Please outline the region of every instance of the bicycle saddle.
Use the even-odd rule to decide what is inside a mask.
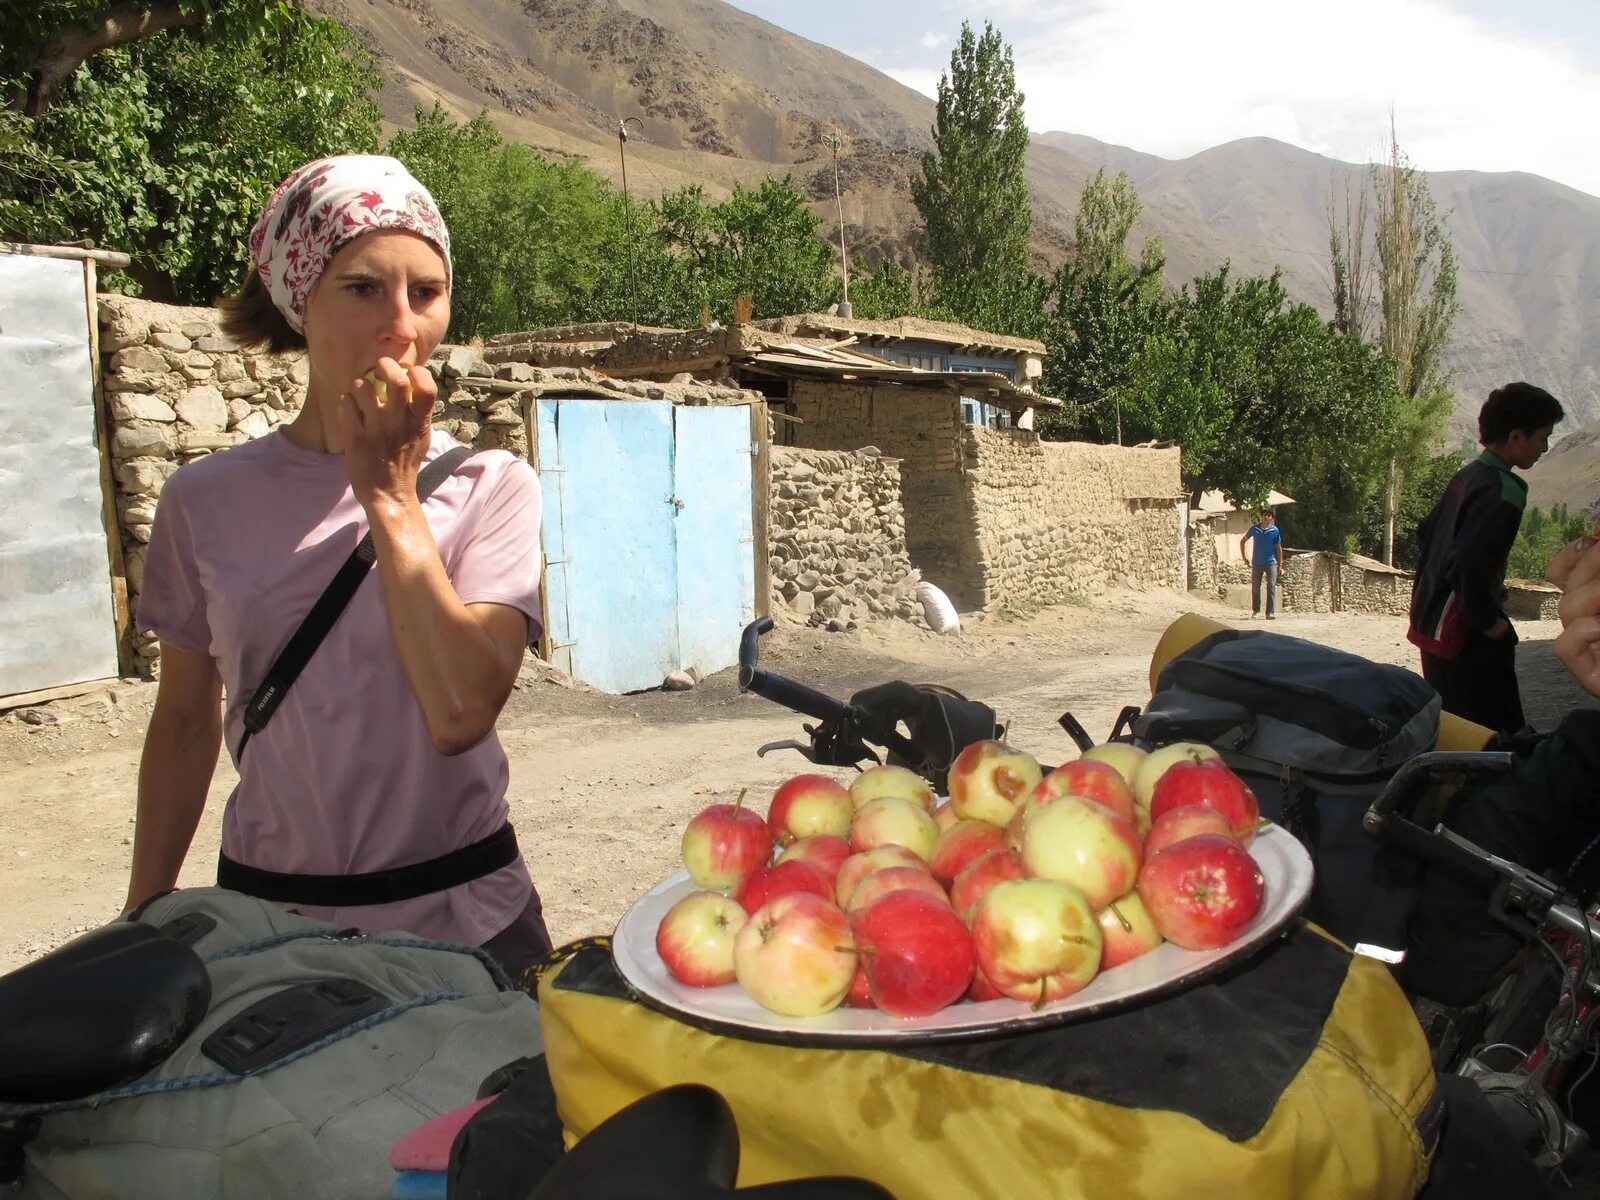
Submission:
[[[789,1181],[735,1190],[739,1159],[738,1133],[730,1107],[718,1093],[702,1085],[673,1086],[645,1097],[610,1117],[559,1159],[526,1200],[723,1200],[728,1197],[759,1197],[768,1200],[894,1200],[889,1192],[864,1180],[837,1177]]]
[[[121,921],[86,933],[47,955],[0,978],[0,1103],[43,1103],[79,1099],[136,1078],[164,1060],[202,1020],[211,999],[211,981],[202,962],[192,949],[148,926]]]

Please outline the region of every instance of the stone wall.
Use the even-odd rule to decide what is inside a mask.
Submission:
[[[1508,581],[1505,611],[1511,619],[1534,621],[1559,619],[1559,603],[1563,592],[1551,585],[1537,581],[1519,580]]]
[[[1097,594],[1113,583],[1131,587],[1180,586],[1185,552],[1176,515],[1182,499],[1178,451],[1042,441],[1036,433],[1023,430],[996,430],[963,426],[965,466],[982,579],[981,604],[986,607],[1043,605],[1074,595]]]
[[[1408,573],[1390,568],[1343,560],[1338,565],[1338,599],[1339,611],[1399,616],[1409,616],[1412,576]]]
[[[793,614],[834,630],[847,630],[865,618],[892,617],[920,620],[921,610],[913,595],[914,577],[906,546],[900,462],[874,454],[812,451],[775,447],[771,455],[770,554],[775,601],[780,599]]]
[[[956,391],[947,388],[869,387],[839,383],[795,381],[784,411],[799,420],[779,423],[779,441],[799,448],[850,452],[870,446],[899,461],[907,548],[912,565],[928,580],[946,592],[960,609],[981,608],[982,578],[977,570],[978,552],[970,505],[962,477],[963,450],[960,405]]]

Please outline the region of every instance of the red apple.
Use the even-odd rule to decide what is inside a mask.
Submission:
[[[973,1002],[982,1002],[1008,998],[985,976],[981,969],[975,969],[973,982],[968,991],[967,999]]]
[[[1032,1002],[1036,1007],[1072,994],[1084,987],[1098,971],[1102,950],[1102,934],[1090,904],[1081,890],[1060,881],[1030,879],[998,883],[983,896],[974,911],[971,927],[978,966],[993,985],[1008,997]]]
[[[1140,763],[1132,785],[1139,814],[1136,822],[1142,835],[1149,827],[1148,814],[1155,786],[1166,770],[1176,763],[1220,759],[1220,754],[1210,746],[1201,743],[1179,742],[1149,752]]]
[[[939,831],[942,833],[955,824],[959,819],[950,801],[946,799],[937,804],[932,813]]]
[[[1226,818],[1235,837],[1246,847],[1252,841],[1260,821],[1259,805],[1253,792],[1235,772],[1220,760],[1177,762],[1165,772],[1155,786],[1150,807],[1151,821],[1157,820],[1167,812],[1182,806],[1202,805],[1216,809]]]
[[[902,890],[916,891],[934,898],[948,906],[949,900],[944,888],[923,868],[901,866],[878,869],[866,877],[853,891],[845,908],[847,912],[860,911],[886,895]]]
[[[787,781],[775,793],[768,812],[768,825],[776,844],[785,847],[802,838],[819,835],[846,836],[854,810],[848,790],[834,779],[820,774],[802,774]]]
[[[745,878],[735,893],[735,898],[747,913],[752,913],[779,896],[800,892],[812,894],[831,901],[833,897],[833,885],[818,868],[809,863],[792,861],[758,868]]]
[[[1081,757],[1058,768],[1043,778],[1030,797],[1039,797],[1042,802],[1070,795],[1095,801],[1120,814],[1130,821],[1134,821],[1136,805],[1132,789],[1115,767],[1107,763]]]
[[[890,844],[905,846],[924,860],[930,856],[938,837],[937,826],[928,811],[907,800],[893,797],[884,797],[869,801],[856,811],[850,830],[851,849],[858,854]]]
[[[806,893],[793,893],[777,898],[751,915],[734,940],[734,966],[738,982],[759,1005],[781,1015],[805,1018],[830,1011],[841,1003],[856,972],[857,956],[847,914],[830,902]]]
[[[1095,915],[1102,932],[1102,953],[1100,969],[1104,971],[1136,958],[1159,945],[1163,940],[1137,892],[1133,891],[1117,899]]]
[[[1095,801],[1069,796],[1026,813],[1021,857],[1031,876],[1070,883],[1085,893],[1096,911],[1135,887],[1143,851],[1132,822]]]
[[[712,890],[730,890],[737,887],[749,873],[768,862],[772,849],[772,839],[767,824],[758,813],[742,807],[743,792],[735,804],[718,804],[707,807],[693,818],[685,829],[681,843],[682,861],[697,887]]]
[[[1168,940],[1186,949],[1203,950],[1223,947],[1240,935],[1258,915],[1265,898],[1265,878],[1252,856],[1232,838],[1207,833],[1168,846],[1147,860],[1140,873],[1137,890],[1157,930]]]
[[[971,862],[993,850],[1006,848],[1005,832],[987,822],[973,821],[958,821],[940,834],[929,860],[929,866],[935,878],[948,887],[959,873]]]
[[[816,835],[796,841],[783,850],[778,857],[778,862],[793,861],[804,861],[818,868],[831,881],[835,880],[841,866],[851,853],[848,841],[842,836]]]
[[[858,961],[854,977],[842,1003],[847,1007],[867,1009],[877,1008],[871,997],[870,986],[863,961]]]
[[[882,1010],[899,1017],[918,1017],[932,1014],[962,998],[972,982],[975,964],[972,940],[960,918],[943,901],[912,891],[894,891],[858,912],[852,921],[858,947],[861,951],[873,1001]]]
[[[859,854],[852,854],[840,867],[835,880],[835,900],[842,907],[847,905],[856,887],[871,874],[880,869],[903,866],[927,871],[927,863],[913,851],[898,845],[889,845]]]
[[[1000,882],[1026,879],[1028,873],[1019,853],[1008,849],[992,851],[971,863],[955,878],[950,890],[951,904],[955,911],[970,923],[972,911],[985,893]]]
[[[718,986],[734,981],[733,949],[736,935],[746,922],[747,913],[735,900],[716,892],[698,890],[677,901],[663,918],[656,933],[656,949],[663,963],[676,980],[689,986],[704,987]]]
[[[983,820],[1002,827],[1009,821],[1017,806],[1040,781],[1043,772],[1035,759],[998,741],[986,740],[970,744],[958,755],[949,772],[950,799],[957,815],[963,819]]]
[[[1128,742],[1108,742],[1094,746],[1082,755],[1082,759],[1102,762],[1115,767],[1132,790],[1139,767],[1148,755],[1146,751]]]
[[[935,804],[935,796],[929,783],[914,772],[902,766],[885,764],[868,768],[856,777],[849,789],[853,805],[857,810],[875,799],[894,798],[905,800],[931,813]]]
[[[1147,857],[1170,845],[1204,833],[1218,834],[1232,838],[1233,834],[1227,818],[1219,810],[1200,804],[1189,804],[1168,809],[1155,819],[1144,842],[1144,853]]]

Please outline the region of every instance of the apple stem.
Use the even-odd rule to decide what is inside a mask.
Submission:
[[[1045,1005],[1047,996],[1048,982],[1046,978],[1040,978],[1039,983],[1040,988],[1038,999],[1031,1005],[1032,1011],[1038,1012]]]
[[[1133,929],[1131,922],[1125,916],[1118,907],[1116,903],[1113,902],[1108,906],[1126,933],[1127,932],[1131,933]]]
[[[749,789],[747,787],[741,789],[735,802],[734,807],[736,811],[741,807]]]

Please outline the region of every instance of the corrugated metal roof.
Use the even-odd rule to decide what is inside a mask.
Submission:
[[[748,365],[761,367],[778,374],[810,374],[846,380],[929,385],[950,384],[988,394],[984,397],[1005,406],[1052,408],[1061,407],[1061,401],[1018,387],[1013,381],[998,373],[978,371],[932,371],[888,361],[852,348],[795,342],[777,344],[741,359]]]

